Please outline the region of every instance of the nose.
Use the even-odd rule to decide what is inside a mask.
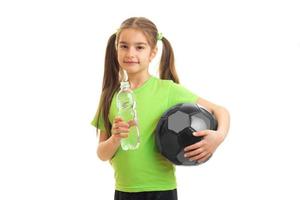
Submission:
[[[127,55],[126,53],[127,57],[134,57],[135,53],[135,49],[133,47],[129,47],[131,48],[128,48]]]

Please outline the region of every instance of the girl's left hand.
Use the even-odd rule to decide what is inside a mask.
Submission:
[[[185,153],[184,156],[188,158],[188,159],[192,161],[196,161],[200,163],[205,162],[214,152],[217,148],[221,142],[220,132],[219,134],[217,131],[209,130],[205,130],[201,131],[195,132],[192,134],[197,137],[203,137],[202,140],[192,145],[188,146],[184,149]]]

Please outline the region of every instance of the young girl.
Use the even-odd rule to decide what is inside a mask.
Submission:
[[[179,80],[175,70],[173,50],[168,40],[159,33],[155,25],[148,19],[141,17],[128,18],[123,22],[117,32],[112,35],[108,41],[105,58],[105,64],[101,98],[98,110],[92,122],[100,135],[97,151],[98,157],[104,161],[109,160],[115,172],[115,200],[135,199],[152,200],[160,199],[167,200],[177,200],[176,182],[174,172],[174,166],[158,152],[154,140],[154,131],[159,120],[163,113],[173,106],[179,103],[197,103],[205,108],[210,112],[214,114],[218,122],[218,127],[217,131],[207,130],[193,133],[196,136],[202,136],[205,138],[197,143],[185,148],[185,156],[192,160],[203,162],[209,158],[224,139],[229,129],[229,115],[226,109],[201,98],[189,91],[179,84]],[[141,144],[137,150],[133,150],[125,151],[120,148],[120,139],[128,137],[129,125],[117,116],[116,95],[120,86],[120,82],[124,77],[124,69],[127,73],[129,82],[134,93],[137,104],[137,109],[138,123],[141,135]],[[159,70],[160,79],[149,74],[149,64],[156,55],[158,41],[162,41],[163,47]]]

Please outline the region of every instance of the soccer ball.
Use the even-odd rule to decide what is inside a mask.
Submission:
[[[178,104],[172,107],[165,112],[160,119],[157,125],[155,138],[156,144],[160,153],[173,163],[177,165],[195,165],[200,164],[196,161],[190,161],[184,157],[184,148],[195,143],[200,141],[203,137],[198,137],[193,135],[192,133],[198,131],[210,129],[211,130],[217,130],[217,122],[213,115],[211,114],[205,109],[197,104],[187,103],[181,103],[183,104]]]

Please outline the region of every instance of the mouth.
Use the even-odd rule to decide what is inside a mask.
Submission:
[[[125,64],[139,64],[139,62],[135,61],[124,61]]]

